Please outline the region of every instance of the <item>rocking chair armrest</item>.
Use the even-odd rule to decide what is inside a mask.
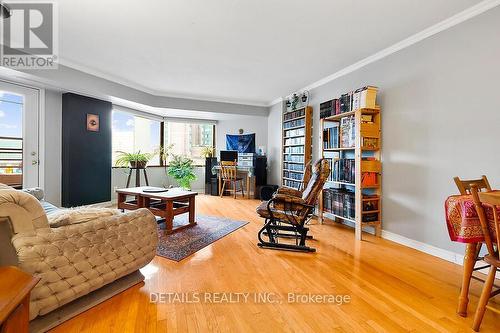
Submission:
[[[292,206],[294,210],[298,211],[306,208],[309,209],[314,209],[314,205],[310,205],[306,203],[303,199],[299,197],[281,194],[275,194],[268,203],[268,210],[270,209],[271,205],[271,204],[276,205],[276,204],[281,205],[288,205]]]
[[[293,204],[305,205],[305,201],[300,197],[296,197],[298,196],[284,194],[276,193],[272,198],[273,201],[276,202],[286,203]]]
[[[296,189],[292,188],[281,187],[277,190],[276,194],[281,194],[288,195],[296,197],[300,197],[302,196],[302,192]]]

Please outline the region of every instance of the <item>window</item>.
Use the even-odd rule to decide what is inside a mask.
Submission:
[[[0,183],[4,183],[16,187],[21,186],[22,180],[22,164],[23,156],[22,149],[23,143],[22,139],[23,125],[23,106],[24,102],[22,96],[4,92],[0,92],[0,179]]]
[[[202,147],[210,146],[214,147],[214,125],[212,124],[176,122],[169,121],[164,123],[164,142],[165,146],[173,144],[171,154],[187,156],[193,160],[195,165],[204,165],[205,161],[201,154]]]
[[[114,166],[118,154],[117,151],[122,151],[130,153],[139,151],[143,153],[150,153],[157,152],[160,147],[160,130],[161,122],[134,115],[130,113],[114,110],[113,109],[112,118],[112,155],[113,153],[112,161]],[[161,165],[158,153],[147,165]]]
[[[117,110],[113,110],[112,117],[112,161],[114,166],[118,155],[117,151],[132,152],[140,151],[146,153],[159,152],[163,126],[163,141],[165,146],[172,145],[171,154],[187,156],[193,160],[195,165],[204,165],[205,161],[201,154],[202,147],[210,146],[215,147],[214,136],[214,125],[209,123],[194,123],[153,120],[127,112]],[[151,166],[163,165],[158,154],[147,164]]]

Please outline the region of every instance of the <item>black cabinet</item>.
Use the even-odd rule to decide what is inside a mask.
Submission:
[[[209,157],[211,158],[206,158],[205,163],[205,194],[216,195],[218,195],[217,176],[218,175],[212,173],[212,168],[217,165],[217,158],[215,157]]]
[[[111,201],[111,184],[112,152],[111,121],[112,103],[71,93],[64,93],[62,97],[62,206],[69,207]],[[97,131],[87,130],[87,114],[98,116],[99,127]]]

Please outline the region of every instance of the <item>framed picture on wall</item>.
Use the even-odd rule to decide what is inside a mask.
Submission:
[[[99,130],[99,115],[91,114],[87,114],[87,130],[89,131],[98,132]]]

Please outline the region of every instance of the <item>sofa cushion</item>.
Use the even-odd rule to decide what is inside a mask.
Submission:
[[[33,187],[35,188],[26,188],[21,190],[26,193],[27,193],[32,195],[40,201],[44,199],[44,190],[38,187]]]
[[[67,225],[83,223],[96,219],[101,218],[107,217],[120,214],[120,211],[116,209],[102,208],[91,208],[77,207],[70,209],[59,209],[49,214],[48,215],[49,224],[51,228],[55,228]]]
[[[158,242],[157,224],[153,215],[146,209],[139,209],[134,211],[58,228],[43,228],[30,232],[16,234],[12,238],[12,244],[16,250],[19,261],[19,268],[42,279],[31,292],[30,304],[30,321],[39,315],[43,315],[53,310],[138,269],[143,267],[151,261],[155,255]]]
[[[54,213],[60,210],[60,208],[46,201],[42,200],[41,199],[40,203],[42,206],[42,207],[47,215]]]

